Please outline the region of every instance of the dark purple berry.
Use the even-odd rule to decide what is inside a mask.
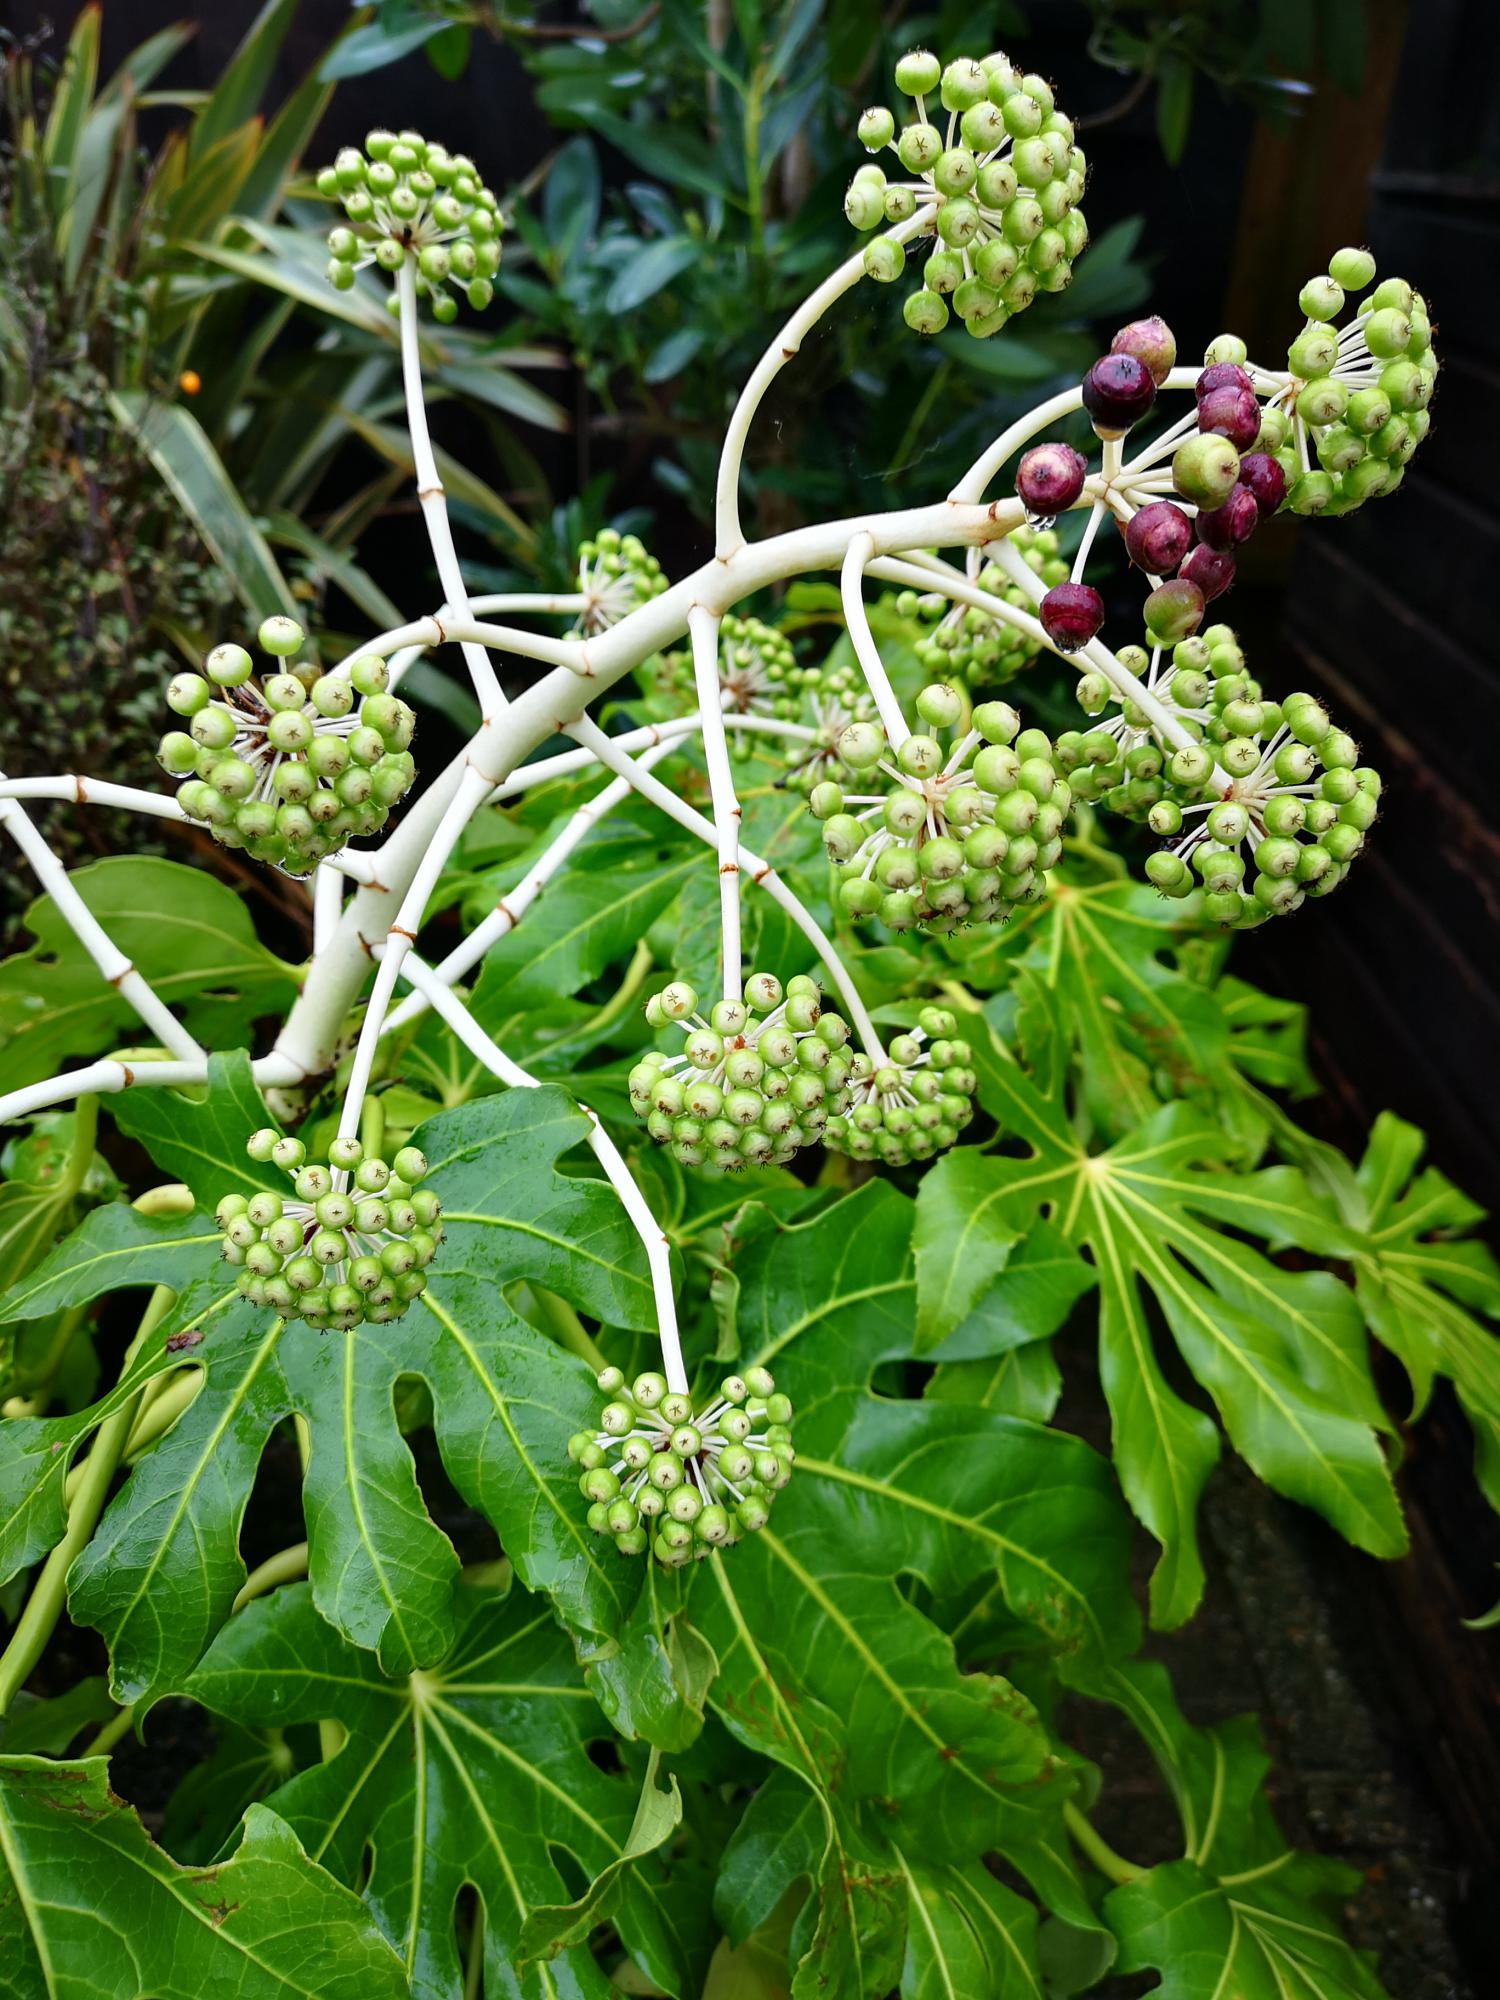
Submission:
[[[1082,386],[1082,403],[1092,419],[1097,434],[1104,438],[1120,437],[1151,410],[1156,397],[1156,384],[1147,365],[1133,355],[1112,353],[1097,360],[1084,375]]]
[[[1236,560],[1233,554],[1199,543],[1179,567],[1178,578],[1196,585],[1206,602],[1216,598],[1231,587],[1235,578]]]
[[[1072,507],[1082,492],[1088,469],[1087,460],[1072,447],[1064,443],[1044,443],[1033,448],[1023,455],[1017,467],[1016,490],[1029,512],[1035,516],[1052,518]]]
[[[1131,322],[1116,333],[1111,343],[1111,353],[1130,355],[1144,363],[1159,389],[1176,361],[1176,342],[1171,330],[1159,315],[1140,320]]]
[[[1260,406],[1252,390],[1227,385],[1210,391],[1198,402],[1198,426],[1200,433],[1224,435],[1239,451],[1249,449],[1259,435],[1261,420]]]
[[[1123,531],[1131,563],[1151,575],[1167,576],[1173,573],[1192,545],[1192,523],[1184,512],[1170,501],[1159,501],[1143,507],[1131,519]]]
[[[1275,458],[1265,452],[1251,452],[1240,458],[1239,482],[1251,492],[1262,517],[1274,514],[1283,502],[1286,490],[1285,474]]]
[[[1061,651],[1071,653],[1087,643],[1098,633],[1104,621],[1104,603],[1098,591],[1088,585],[1069,581],[1056,585],[1046,593],[1039,606],[1040,621],[1055,646]]]
[[[1235,487],[1225,502],[1218,509],[1200,511],[1195,521],[1199,540],[1213,550],[1228,550],[1247,540],[1259,524],[1260,514],[1254,495],[1245,484],[1241,483]]]
[[[1196,398],[1200,403],[1206,395],[1217,389],[1229,387],[1253,391],[1253,383],[1247,372],[1236,364],[1224,362],[1207,365],[1200,373],[1194,385]]]

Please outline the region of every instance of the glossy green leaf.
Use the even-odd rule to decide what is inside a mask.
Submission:
[[[658,1784],[659,1751],[651,1752],[633,1823],[618,1853],[593,1878],[584,1894],[567,1905],[533,1908],[521,1929],[519,1960],[523,1967],[534,1961],[552,1961],[570,1949],[585,1945],[591,1934],[629,1898],[636,1875],[636,1863],[664,1846],[682,1823],[682,1798],[675,1779],[669,1777],[665,1788]]]
[[[998,1043],[977,1049],[981,1100],[1006,1130],[1030,1150],[1025,1157],[984,1156],[980,1173],[999,1222],[1020,1228],[1048,1206],[1071,1245],[1089,1252],[1101,1285],[1100,1369],[1113,1421],[1115,1462],[1126,1496],[1165,1551],[1151,1588],[1153,1621],[1174,1626],[1190,1613],[1203,1587],[1194,1526],[1198,1496],[1219,1449],[1214,1424],[1170,1387],[1157,1359],[1147,1299],[1161,1312],[1192,1373],[1212,1398],[1234,1444],[1270,1485],[1321,1510],[1356,1545],[1390,1556],[1405,1547],[1403,1523],[1375,1432],[1384,1424],[1351,1294],[1328,1273],[1287,1271],[1219,1223],[1273,1245],[1347,1240],[1330,1203],[1314,1195],[1294,1168],[1242,1175],[1232,1169],[1237,1143],[1215,1123],[1184,1104],[1168,1105],[1106,1153],[1089,1152],[1067,1120],[1061,1042],[1044,988],[1024,972],[1015,988],[1037,1073],[1030,1078]]]
[[[262,1806],[249,1808],[240,1845],[226,1860],[208,1869],[183,1869],[151,1841],[133,1810],[110,1793],[104,1759],[64,1763],[9,1756],[0,1758],[0,1871],[9,1891],[0,1901],[0,1942],[6,1955],[5,1989],[18,2000],[95,2000],[106,1991],[116,2000],[200,2000],[211,1993],[243,2000],[404,2000],[408,1990],[397,1958],[357,1896],[311,1862],[286,1822]]]
[[[209,99],[193,126],[190,157],[196,166],[207,151],[254,116],[267,89],[280,52],[295,15],[297,0],[267,0],[246,30],[230,60],[219,75]]]
[[[564,1903],[567,1888],[552,1851],[569,1852],[591,1882],[613,1868],[611,1919],[642,1966],[672,1995],[691,1995],[703,1946],[692,1908],[667,1900],[651,1853],[632,1850],[638,1788],[626,1774],[608,1775],[590,1760],[586,1747],[604,1729],[568,1642],[545,1608],[517,1591],[502,1599],[476,1596],[465,1605],[457,1648],[440,1668],[403,1680],[385,1680],[369,1655],[353,1651],[315,1613],[307,1587],[295,1586],[248,1607],[224,1631],[185,1690],[214,1711],[262,1727],[337,1718],[348,1735],[338,1753],[273,1794],[275,1809],[303,1836],[314,1859],[343,1881],[359,1879],[367,1846],[375,1856],[363,1892],[377,1922],[396,1947],[417,2000],[449,2000],[462,1984],[452,1925],[454,1902],[464,1881],[474,1882],[485,1910],[485,1982],[517,1996],[606,1996],[609,1982],[583,1947],[573,1945],[554,1960],[517,1966],[526,1925],[534,1912]]]
[[[1229,1993],[1247,2000],[1301,2000],[1384,2000],[1384,1992],[1366,1959],[1347,1944],[1338,1927],[1338,1911],[1359,1881],[1357,1872],[1329,1859],[1288,1853],[1240,1878],[1216,1879],[1190,1860],[1164,1864],[1109,1896],[1104,1909],[1121,1944],[1120,1969],[1129,1973],[1159,1968],[1164,1977],[1148,1991],[1164,2000],[1220,2000]]]
[[[914,1324],[910,1205],[888,1187],[872,1185],[805,1224],[761,1232],[738,1257],[744,1354],[782,1370],[797,1400],[797,1470],[767,1529],[694,1572],[690,1609],[721,1661],[712,1699],[735,1734],[850,1811],[865,1801],[880,1832],[919,1842],[924,1859],[955,1861],[992,1844],[1085,1926],[1094,1923],[1063,1856],[1058,1816],[1070,1786],[1029,1703],[997,1675],[961,1672],[950,1639],[894,1582],[891,1555],[942,1604],[997,1582],[1020,1647],[1046,1650],[1065,1677],[1083,1679],[1136,1642],[1136,1616],[1118,1566],[1128,1532],[1104,1465],[1073,1439],[966,1405],[871,1391],[880,1365],[913,1352]]]
[[[88,1407],[59,1417],[10,1419],[0,1424],[0,1581],[7,1580],[49,1550],[61,1539],[67,1521],[62,1491],[75,1453],[100,1422],[125,1404],[146,1384],[181,1360],[194,1360],[209,1327],[233,1305],[236,1296],[217,1275],[207,1283],[193,1284],[156,1328],[151,1340],[115,1385]]]
[[[1077,1053],[1083,1105],[1099,1134],[1110,1139],[1125,1134],[1171,1096],[1210,1103],[1229,1082],[1227,1025],[1214,993],[1204,980],[1184,978],[1167,957],[1193,927],[1182,909],[1145,884],[1116,878],[1080,883],[1063,876],[1046,902],[1017,914],[995,937],[977,936],[972,964],[965,952],[965,970],[987,984],[1011,977],[1015,968],[1025,969],[1051,994],[1060,1028]]]
[[[144,1215],[128,1204],[109,1203],[91,1211],[36,1269],[0,1297],[0,1323],[36,1317],[94,1299],[104,1292],[128,1286],[170,1285],[179,1290],[207,1274],[219,1252],[220,1234],[210,1218],[199,1215],[180,1217]]]
[[[1357,1296],[1372,1333],[1399,1358],[1411,1379],[1416,1413],[1425,1405],[1434,1375],[1449,1377],[1474,1434],[1476,1474],[1492,1506],[1500,1510],[1500,1339],[1486,1322],[1500,1319],[1500,1268],[1488,1247],[1470,1234],[1485,1215],[1435,1168],[1419,1166],[1427,1141],[1417,1129],[1386,1112],[1378,1118],[1343,1211],[1356,1233],[1353,1250]]]
[[[208,1043],[221,1045],[245,1034],[255,1017],[287,1006],[295,991],[293,972],[258,942],[247,906],[228,886],[205,872],[155,857],[112,857],[70,872],[70,881],[119,947],[164,1001],[180,1006],[185,1026]],[[28,951],[0,962],[0,1041],[9,1086],[18,1087],[61,1070],[68,1056],[94,1055],[116,1043],[139,1023],[134,1011],[103,979],[48,897],[32,903],[24,921],[38,942]]]
[[[328,1336],[237,1303],[211,1322],[187,1357],[204,1369],[204,1386],[185,1416],[130,1475],[70,1573],[71,1613],[102,1632],[111,1653],[112,1684],[121,1699],[139,1700],[182,1679],[222,1623],[246,1573],[238,1545],[240,1523],[270,1430],[293,1410],[307,1421],[310,1458],[304,1493],[311,1587],[320,1612],[394,1671],[433,1665],[451,1645],[455,1553],[428,1513],[393,1406],[397,1379],[420,1375],[432,1389],[438,1445],[452,1483],[495,1527],[525,1585],[546,1591],[577,1631],[611,1643],[631,1618],[642,1575],[587,1531],[565,1440],[595,1417],[599,1394],[585,1365],[530,1327],[508,1307],[500,1287],[525,1277],[618,1326],[649,1327],[654,1312],[642,1249],[607,1183],[557,1173],[555,1159],[585,1136],[586,1119],[560,1091],[546,1087],[480,1101],[432,1119],[417,1135],[430,1160],[429,1185],[443,1203],[446,1237],[421,1300],[399,1321]],[[198,1107],[172,1092],[151,1095],[157,1127],[141,1138],[178,1177],[213,1176],[215,1157],[244,1159],[242,1131],[214,1131],[215,1114],[248,1130],[265,1121],[259,1109],[219,1087]],[[14,1477],[20,1499],[51,1435],[44,1427]],[[243,1057],[216,1060],[223,1074],[247,1084]],[[275,1177],[245,1162],[246,1187]]]
[[[112,1114],[119,1129],[140,1143],[165,1176],[190,1188],[200,1208],[210,1217],[224,1194],[251,1194],[276,1185],[276,1173],[249,1161],[245,1147],[250,1135],[272,1123],[253,1078],[248,1054],[240,1050],[209,1056],[207,1084],[191,1092],[143,1087],[122,1093],[112,1102]]]
[[[1038,1918],[1034,1907],[997,1880],[977,1861],[961,1867],[935,1867],[897,1848],[907,1891],[907,1941],[900,1988],[902,2000],[954,2000],[954,1996],[983,1994],[997,2000],[1043,2000],[1045,1991],[1037,1944]]]

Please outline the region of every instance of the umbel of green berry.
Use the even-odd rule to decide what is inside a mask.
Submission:
[[[908,736],[892,758],[884,731],[871,724],[854,725],[843,734],[841,755],[871,789],[851,794],[832,782],[817,786],[808,798],[811,809],[823,822],[824,847],[839,873],[839,902],[853,916],[876,916],[898,932],[918,926],[939,933],[1004,916],[1014,905],[1038,901],[1045,892],[1045,874],[1060,859],[1062,830],[1072,805],[1072,791],[1057,769],[1051,741],[1041,729],[1022,729],[1017,711],[1003,702],[980,703],[964,728],[966,702],[953,684],[937,683],[920,690],[915,706],[927,730]]]
[[[1327,271],[1310,279],[1298,296],[1306,323],[1288,347],[1287,366],[1263,412],[1260,448],[1274,456],[1286,479],[1288,509],[1299,514],[1344,515],[1400,486],[1405,467],[1428,432],[1439,367],[1427,303],[1403,278],[1389,278],[1375,286],[1376,262],[1368,250],[1346,246],[1331,257]]]
[[[897,86],[913,103],[913,118],[900,131],[891,112],[878,106],[863,113],[858,134],[867,151],[895,155],[890,171],[872,162],[857,170],[846,197],[845,214],[855,229],[868,234],[931,209],[934,246],[926,260],[923,285],[904,302],[905,323],[922,334],[937,333],[955,312],[972,336],[984,337],[998,331],[1041,292],[1062,292],[1072,281],[1074,262],[1088,242],[1088,228],[1079,208],[1088,169],[1070,121],[1056,109],[1051,86],[1039,75],[1022,73],[1002,54],[956,60],[943,69],[934,55],[917,49],[901,59],[894,72]],[[894,282],[905,274],[906,248],[894,234],[874,234],[864,253],[864,270],[879,282]]]
[[[489,304],[501,259],[502,219],[497,198],[482,182],[472,162],[411,131],[372,130],[362,150],[348,146],[316,178],[319,193],[342,204],[348,222],[330,231],[328,278],[339,291],[352,288],[358,271],[372,264],[393,274],[411,259],[418,295],[430,298],[433,316],[445,325],[457,317],[459,295],[478,310]]]
[[[637,536],[606,528],[580,546],[578,562],[578,589],[587,601],[578,618],[576,629],[583,634],[605,630],[669,587],[661,566]]]
[[[1077,682],[1077,700],[1094,721],[1092,728],[1061,731],[1056,740],[1056,758],[1077,799],[1099,804],[1124,817],[1143,822],[1171,788],[1165,769],[1171,750],[1164,747],[1156,724],[1134,700],[1121,700],[1103,675],[1089,670]],[[1229,739],[1262,720],[1262,709],[1236,705],[1241,697],[1259,704],[1260,690],[1244,671],[1245,660],[1232,627],[1220,624],[1179,642],[1170,654],[1133,645],[1120,648],[1117,658],[1196,743],[1210,745],[1210,766]],[[1252,743],[1224,752],[1247,772],[1259,758]]]
[[[1295,693],[1279,703],[1264,699],[1227,627],[1218,627],[1175,648],[1171,672],[1160,676],[1158,693],[1198,741],[1167,751],[1127,713],[1085,737],[1074,785],[1090,796],[1083,772],[1112,773],[1111,765],[1092,759],[1095,739],[1131,743],[1122,760],[1127,777],[1102,793],[1104,802],[1142,817],[1169,844],[1147,859],[1146,875],[1165,895],[1181,899],[1201,887],[1206,918],[1243,929],[1298,909],[1306,897],[1325,897],[1343,881],[1377,815],[1382,781],[1374,769],[1359,763],[1358,747],[1311,694]]]
[[[282,670],[256,677],[251,653],[237,644],[223,644],[207,655],[203,673],[178,674],[167,687],[167,705],[188,724],[163,736],[157,761],[180,781],[177,800],[188,818],[205,825],[219,843],[303,877],[347,841],[376,833],[416,778],[409,748],[416,722],[411,708],[389,693],[385,661],[364,655],[334,674],[293,659],[305,636],[295,621],[277,615],[259,627],[259,644]]]
[[[772,974],[753,971],[744,982],[744,999],[720,998],[702,1015],[695,990],[685,982],[673,981],[646,1001],[646,1019],[655,1028],[678,1027],[685,1037],[677,1052],[651,1051],[632,1067],[627,1081],[632,1104],[654,1139],[668,1147],[680,1164],[733,1171],[748,1165],[784,1164],[801,1148],[821,1138],[829,1119],[847,1108],[846,1086],[855,1060],[847,1047],[850,1032],[840,1016],[824,1009],[816,980],[797,974],[784,985]]]
[[[830,1119],[824,1139],[829,1148],[860,1160],[878,1160],[894,1168],[925,1159],[953,1144],[971,1119],[977,1080],[970,1043],[957,1035],[957,1018],[951,1011],[928,1005],[921,1010],[916,1028],[892,1037],[881,1064],[862,1053],[855,1055],[849,1086],[847,1111]]]
[[[1002,686],[1030,665],[1042,651],[1041,642],[1028,633],[971,605],[951,604],[944,595],[905,590],[895,600],[901,616],[923,621],[913,647],[920,664],[933,679],[960,680],[972,689]],[[1070,569],[1059,553],[1056,531],[1021,526],[1008,538],[1049,588],[1066,580]],[[971,579],[977,587],[1018,610],[1033,612],[1032,598],[995,563],[978,563]]]
[[[815,669],[802,671],[797,719],[812,732],[812,742],[789,738],[782,744],[788,767],[782,782],[789,790],[808,793],[818,784],[830,779],[842,784],[852,776],[840,757],[839,744],[850,723],[871,720],[877,713],[867,685],[855,662],[830,656]]]
[[[757,617],[728,614],[722,619],[719,634],[718,674],[721,699],[726,714],[759,714],[794,720],[801,710],[803,686],[817,683],[820,669],[800,667],[791,643],[784,634]],[[696,705],[696,680],[690,651],[670,653],[665,664],[665,679],[678,704]]]
[[[425,1157],[416,1147],[402,1147],[390,1163],[367,1151],[356,1138],[333,1140],[327,1162],[309,1162],[303,1142],[266,1128],[252,1135],[245,1150],[255,1163],[280,1168],[291,1181],[291,1197],[270,1190],[225,1196],[215,1211],[226,1261],[238,1269],[237,1289],[253,1303],[324,1330],[346,1331],[363,1322],[385,1323],[400,1317],[427,1286],[425,1271],[442,1239],[439,1199],[419,1185],[429,1170]]]
[[[628,1384],[620,1368],[606,1367],[596,1378],[607,1399],[597,1432],[578,1432],[568,1440],[568,1456],[580,1467],[579,1486],[588,1506],[587,1523],[594,1533],[611,1536],[623,1556],[653,1554],[665,1567],[680,1567],[765,1527],[775,1495],[789,1482],[794,1460],[791,1432],[792,1405],[763,1366],[729,1376],[699,1412],[689,1396],[671,1391],[661,1373],[643,1372]]]

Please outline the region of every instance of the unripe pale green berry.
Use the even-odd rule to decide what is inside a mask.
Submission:
[[[895,120],[890,111],[884,107],[871,107],[862,114],[857,127],[857,134],[861,144],[873,152],[884,148],[893,138],[895,130]]]
[[[917,49],[908,52],[898,60],[895,70],[895,81],[898,89],[908,96],[914,97],[926,94],[937,88],[942,72],[938,58],[928,51]]]
[[[1330,277],[1348,292],[1363,291],[1373,280],[1376,268],[1375,259],[1366,248],[1346,247],[1335,252],[1329,263]]]

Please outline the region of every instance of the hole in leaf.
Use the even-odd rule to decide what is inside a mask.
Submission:
[[[556,1843],[548,1843],[549,1857],[562,1879],[565,1886],[562,1900],[571,1902],[580,1899],[588,1888],[591,1878],[570,1850]]]
[[[620,1775],[625,1768],[614,1739],[599,1739],[586,1745],[586,1753],[597,1768],[608,1775]]]

